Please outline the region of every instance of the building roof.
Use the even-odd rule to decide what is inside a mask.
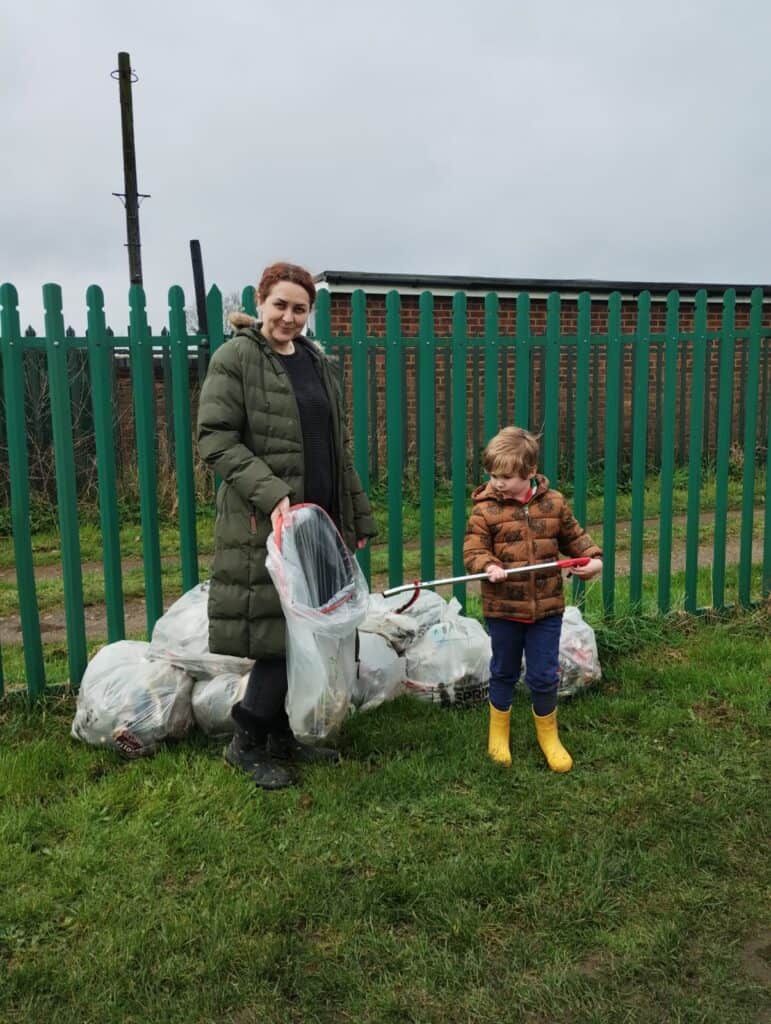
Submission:
[[[350,291],[360,288],[366,291],[384,291],[393,289],[405,292],[436,291],[513,292],[544,293],[557,292],[561,294],[587,292],[596,295],[606,295],[616,291],[635,295],[645,291],[664,295],[673,289],[683,295],[694,295],[702,289],[713,295],[720,294],[733,287],[740,296],[748,296],[757,286],[768,291],[771,285],[739,283],[720,283],[649,281],[613,281],[593,279],[516,278],[457,275],[423,275],[325,270],[314,276],[315,283],[337,290]]]

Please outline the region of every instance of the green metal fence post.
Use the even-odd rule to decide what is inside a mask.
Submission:
[[[256,303],[256,291],[254,286],[248,285],[242,289],[241,303],[246,314],[255,318],[258,314]],[[317,297],[317,304],[326,291],[327,297],[329,292],[325,289],[320,291]]]
[[[72,686],[77,688],[85,670],[87,657],[76,481],[69,382],[68,377],[61,289],[57,284],[48,284],[43,287],[46,333],[46,348],[54,445],[58,512],[62,552],[62,570],[69,679]]]
[[[436,419],[435,370],[437,350],[434,334],[434,316],[433,295],[425,290],[419,298],[419,344],[420,350],[418,386],[421,408],[419,459],[420,493],[420,524],[421,578],[426,579],[435,578],[435,543]]]
[[[172,413],[174,426],[176,474],[178,502],[179,539],[183,589],[187,592],[199,583],[196,511],[192,449],[192,430],[190,400],[190,368],[183,289],[174,285],[169,291],[169,318],[171,355]]]
[[[112,372],[113,350],[106,329],[103,292],[100,287],[93,285],[87,289],[88,354],[92,385],[92,401],[96,454],[101,532],[102,536],[104,577],[108,641],[112,643],[125,638],[125,623],[120,538],[120,531],[115,460],[115,440],[113,426]]]
[[[157,474],[155,444],[156,428],[153,347],[147,324],[144,291],[139,285],[132,285],[129,292],[130,318],[130,356],[140,497],[140,507],[147,628],[148,639],[157,620],[163,613],[157,490]]]
[[[499,303],[497,294],[492,293],[485,296],[484,361],[484,422],[483,441],[485,446],[498,430],[499,362]]]
[[[365,493],[369,490],[369,454],[368,450],[369,430],[368,374],[368,358],[366,293],[361,289],[356,289],[351,298],[351,330],[352,390],[353,462]],[[369,546],[357,552],[358,561],[369,584],[371,577],[371,554]]]
[[[388,506],[388,533],[389,541],[388,556],[389,586],[395,586],[403,583],[403,483],[402,464],[405,406],[404,395],[401,388],[403,353],[401,334],[400,299],[398,291],[392,290],[386,296],[386,420],[386,443]]]
[[[757,431],[758,397],[760,373],[760,357],[763,305],[763,291],[759,288],[752,291],[751,300],[749,337],[745,346],[747,357],[747,373],[744,408],[743,465],[740,548],[738,594],[740,603],[747,608],[751,602],[752,549],[754,512],[755,454]]]
[[[707,318],[707,292],[702,290],[695,295],[693,344],[692,351],[688,486],[686,537],[685,583],[685,611],[696,612],[697,599],[700,496],[703,440],[703,415]]]
[[[615,291],[608,298],[608,337],[606,357],[606,379],[607,385],[605,419],[603,498],[603,566],[602,585],[604,614],[608,617],[613,616],[615,600],[615,564],[618,470],[619,426],[619,410],[621,399],[619,388],[613,385],[619,380],[622,354],[621,319],[621,294]]]
[[[206,301],[208,331],[209,329],[209,351],[211,357],[224,341],[223,300],[221,290],[214,284],[209,290]]]
[[[164,327],[161,331],[162,346],[160,354],[161,358],[162,378],[163,410],[165,444],[162,453],[166,467],[170,467],[173,457],[173,451],[176,446],[174,416],[171,347],[168,341],[168,330]],[[162,452],[159,447],[158,454]]]
[[[642,607],[642,565],[645,509],[644,505],[647,456],[651,297],[649,291],[643,291],[638,298],[636,333],[633,342],[634,382],[632,422],[632,462],[631,471],[632,493],[630,554],[630,577],[629,592],[631,609],[638,610]]]
[[[712,606],[721,610],[725,605],[725,588],[729,461],[732,432],[734,369],[736,340],[735,325],[735,312],[736,294],[734,289],[729,289],[724,296],[722,327],[719,356],[719,381],[716,452],[716,478],[712,584]]]
[[[530,296],[526,293],[521,293],[517,296],[516,305],[516,333],[515,350],[516,354],[515,371],[514,425],[527,429],[531,428],[529,417],[530,398],[531,362]]]
[[[666,336],[663,367],[664,379],[662,399],[662,415],[660,459],[660,503],[658,581],[658,608],[663,613],[669,612],[671,605],[671,576],[673,493],[673,480],[675,449],[675,414],[677,391],[677,374],[679,331],[679,293],[671,290],[667,298]]]
[[[3,389],[8,447],[11,520],[27,691],[30,698],[36,699],[44,693],[46,685],[33,561],[30,522],[29,481],[25,403],[23,349],[18,308],[18,294],[13,284],[5,283],[0,288],[0,345],[3,367]]]
[[[574,485],[573,508],[577,521],[586,526],[588,473],[588,421],[591,330],[591,295],[587,292],[583,292],[578,296],[577,313],[577,328],[575,370],[575,383],[574,456],[573,477]],[[584,606],[585,583],[574,576],[572,590],[574,603]]]
[[[464,575],[462,546],[466,527],[466,481],[467,461],[466,452],[467,430],[467,354],[468,348],[466,318],[466,293],[456,292],[453,297],[452,328],[452,392],[451,417],[453,426],[452,447],[452,467],[451,504],[453,576]],[[466,583],[455,583],[453,587],[453,593],[465,612],[466,596]]]
[[[554,488],[559,486],[558,476],[559,468],[558,456],[559,448],[560,416],[560,404],[561,400],[559,384],[560,356],[560,319],[561,297],[556,291],[548,294],[547,303],[546,337],[545,350],[545,373],[542,391],[543,398],[542,409],[544,438],[542,447],[543,455],[543,472]]]

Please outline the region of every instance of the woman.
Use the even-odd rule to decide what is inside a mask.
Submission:
[[[285,622],[278,596],[266,568],[266,540],[291,503],[312,502],[328,511],[349,548],[363,547],[377,533],[368,500],[352,464],[340,397],[329,361],[319,346],[302,335],[317,293],[311,276],[304,268],[283,262],[266,267],[255,293],[261,319],[232,313],[235,335],[214,354],[201,392],[198,419],[198,442],[202,457],[222,480],[218,491],[214,559],[209,600],[209,644],[211,651],[256,659],[243,698],[232,710],[236,732],[224,755],[228,763],[248,773],[261,788],[276,789],[292,784],[288,764],[339,760],[336,751],[304,746],[291,733],[285,708],[287,681]]]

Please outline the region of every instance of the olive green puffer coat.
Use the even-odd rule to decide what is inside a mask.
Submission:
[[[278,596],[266,568],[266,543],[271,530],[270,512],[287,495],[293,505],[303,501],[304,454],[299,412],[289,377],[256,325],[242,328],[213,355],[201,392],[198,417],[198,440],[201,456],[222,480],[217,494],[214,557],[209,598],[209,645],[212,652],[254,658],[285,654],[285,623]],[[316,344],[301,336],[294,343],[307,346],[317,360],[321,379],[331,403],[333,453],[338,470],[333,519],[351,551],[359,539],[377,535],[369,503],[352,464],[339,391],[331,372],[330,361]]]

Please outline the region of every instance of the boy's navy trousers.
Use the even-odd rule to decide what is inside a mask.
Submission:
[[[511,707],[515,686],[520,674],[523,652],[526,663],[525,680],[530,690],[533,709],[538,716],[550,714],[556,708],[559,673],[559,645],[562,621],[562,613],[544,618],[534,623],[523,623],[505,619],[493,618],[485,619],[492,643],[491,674],[489,686],[489,701],[496,709],[504,711]]]

